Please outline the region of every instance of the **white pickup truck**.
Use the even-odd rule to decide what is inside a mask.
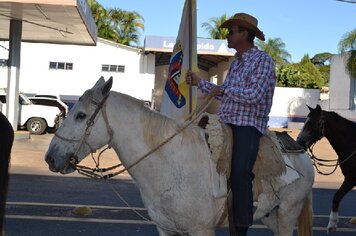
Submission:
[[[58,122],[59,120],[60,112],[58,108],[49,106],[41,105],[36,105],[31,102],[25,94],[21,93],[19,95],[19,105],[18,124],[20,128],[25,128],[32,134],[42,134],[49,128],[56,128],[59,126]],[[5,114],[6,106],[6,89],[0,89],[0,110]]]

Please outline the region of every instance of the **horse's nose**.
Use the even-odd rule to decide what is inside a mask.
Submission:
[[[54,172],[58,172],[58,171],[55,167],[55,160],[51,155],[47,154],[45,158],[45,162],[46,161],[48,165],[50,170]]]

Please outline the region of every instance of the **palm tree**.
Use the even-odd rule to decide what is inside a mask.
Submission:
[[[138,46],[140,33],[139,29],[140,30],[144,30],[144,27],[143,18],[140,14],[135,11],[131,12],[127,11],[117,8],[114,8],[109,10],[109,14],[111,19],[111,22],[114,28],[117,35],[116,40],[116,42],[121,43],[126,45],[130,45],[134,42]]]
[[[144,25],[142,16],[136,12],[131,12],[127,11],[117,8],[106,9],[100,4],[95,0],[87,0],[89,5],[92,12],[93,17],[98,29],[98,36],[105,39],[119,43],[132,46],[138,46],[139,42],[139,38],[141,34],[139,30],[144,30]]]
[[[214,17],[210,18],[208,22],[205,22],[201,25],[208,33],[212,39],[226,39],[226,38],[228,34],[228,30],[225,28],[220,28],[221,24],[227,20],[231,18],[232,17],[229,17],[225,14],[224,14],[220,17]]]
[[[351,76],[351,77],[356,78],[356,29],[353,30],[344,34],[338,45],[338,46],[340,53],[346,55],[346,67]]]
[[[282,40],[281,38],[274,38],[272,39],[268,39],[267,42],[266,42],[259,40],[256,41],[256,45],[262,50],[263,50],[271,56],[277,67],[288,62],[288,60],[291,56],[288,51],[285,50],[285,44]]]

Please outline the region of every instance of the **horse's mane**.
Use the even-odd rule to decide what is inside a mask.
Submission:
[[[356,123],[350,120],[343,117],[337,113],[333,111],[323,111],[326,112],[331,120],[337,124],[338,124],[339,129],[340,128],[344,127],[342,125],[343,123],[346,124],[347,130],[348,128],[350,132],[356,132]]]
[[[117,94],[120,98],[121,99],[125,100],[131,106],[135,106],[139,111],[143,113],[146,119],[144,120],[146,127],[151,126],[155,126],[156,131],[162,132],[165,130],[177,130],[181,127],[181,123],[164,115],[145,106],[143,101],[128,95],[122,93],[111,91],[111,93],[113,93]]]
[[[137,112],[142,113],[145,118],[147,118],[142,121],[145,128],[154,128],[156,134],[164,132],[168,130],[177,130],[180,126],[179,122],[176,121],[163,115],[158,112],[152,110],[145,106],[143,101],[128,95],[115,91],[110,91],[110,95],[118,96],[119,101],[124,100],[127,106],[133,109],[137,109]],[[97,103],[101,102],[102,97],[98,98],[94,91],[91,88],[83,93],[83,95],[79,99],[81,102],[82,100],[84,105],[89,106],[91,101],[95,101]]]
[[[145,106],[143,101],[122,93],[111,91],[111,93],[117,95],[121,100],[125,100],[125,104],[132,108],[136,109],[136,112],[141,113],[141,124],[140,124],[143,128],[144,134],[144,138],[146,141],[146,143],[153,147],[154,147],[162,143],[165,139],[169,137],[178,131],[184,124],[184,123],[175,120],[165,116],[160,113],[149,108]],[[192,131],[192,127],[187,127],[188,132],[184,132],[184,138],[192,141],[193,142],[197,141],[197,133]]]

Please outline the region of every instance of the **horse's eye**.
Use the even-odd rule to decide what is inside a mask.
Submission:
[[[85,114],[81,112],[79,112],[76,117],[77,120],[81,120],[86,118],[86,114]]]

